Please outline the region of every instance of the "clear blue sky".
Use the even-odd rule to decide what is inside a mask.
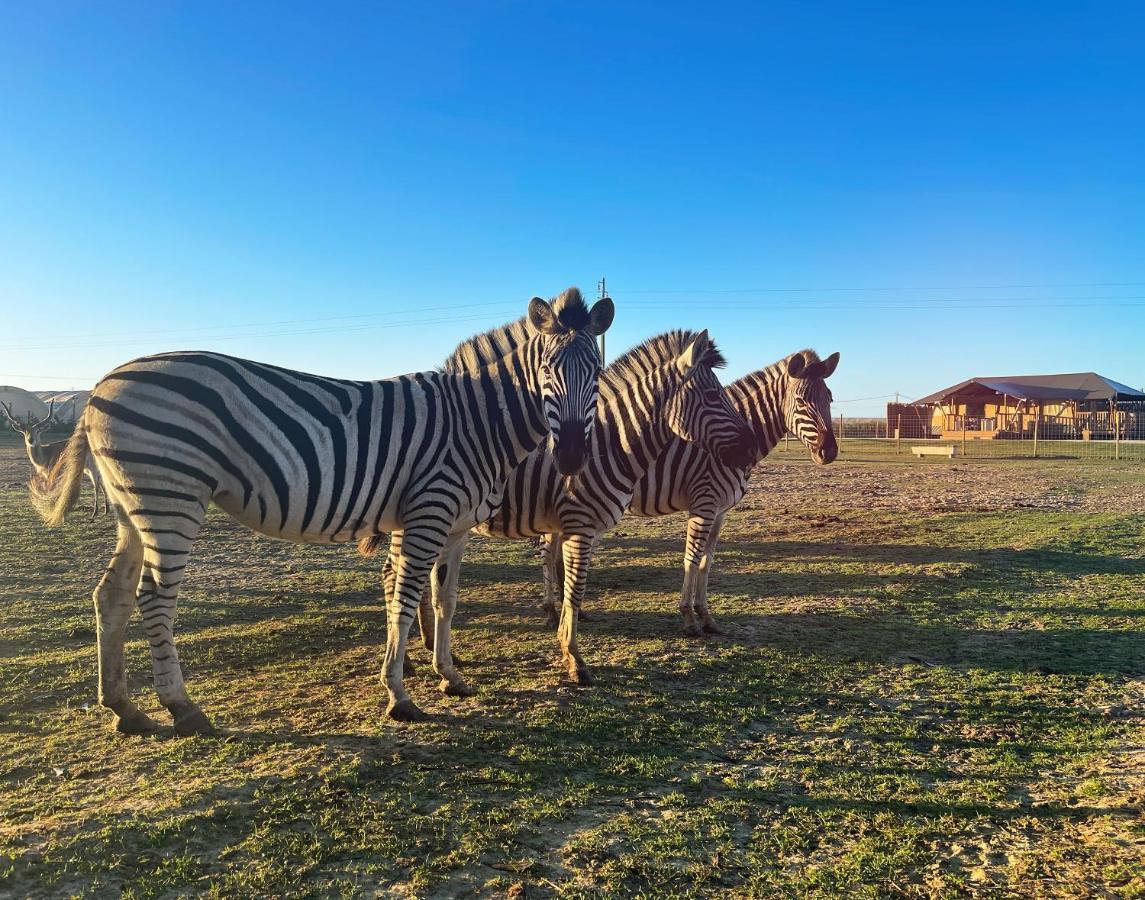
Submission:
[[[837,399],[925,393],[974,374],[1095,370],[1135,386],[1145,386],[1145,13],[1139,3],[566,3],[469,1],[453,4],[62,2],[9,4],[0,35],[0,382],[30,387],[84,388],[120,361],[164,349],[210,348],[328,374],[375,378],[433,366],[465,335],[519,315],[529,297],[577,284],[590,293],[603,273],[618,305],[610,352],[670,326],[709,327],[730,358],[729,378],[807,345],[844,354],[834,384]],[[839,405],[848,415],[880,412],[882,399]]]

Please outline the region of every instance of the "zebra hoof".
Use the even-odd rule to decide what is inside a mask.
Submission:
[[[685,626],[684,631],[685,635],[691,637],[703,637],[703,631],[699,625],[693,623]]]
[[[116,731],[125,735],[139,735],[153,732],[159,728],[159,724],[141,711],[134,708],[127,713],[116,715],[114,725]]]
[[[714,621],[708,621],[703,624],[703,631],[710,635],[721,635],[725,633]]]
[[[177,734],[181,736],[209,735],[214,733],[214,729],[210,721],[202,711],[196,707],[193,707],[185,713],[175,717],[174,727]]]
[[[593,684],[594,679],[587,666],[581,665],[569,669],[569,677],[575,683],[582,686],[588,686]]]
[[[390,704],[386,712],[387,716],[395,721],[410,722],[419,722],[428,720],[429,716],[409,699],[405,699]]]
[[[471,697],[477,695],[477,690],[462,680],[453,682],[443,678],[439,686],[443,693],[448,696],[463,697]]]

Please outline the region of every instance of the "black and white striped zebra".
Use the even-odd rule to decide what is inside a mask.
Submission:
[[[210,731],[210,722],[186,692],[173,637],[176,600],[188,558],[211,501],[247,526],[273,537],[312,543],[351,541],[389,531],[396,581],[387,610],[388,628],[384,669],[391,718],[424,718],[403,689],[402,668],[409,628],[428,572],[446,543],[487,517],[499,501],[507,474],[550,432],[558,448],[558,464],[569,474],[583,466],[595,410],[600,359],[595,339],[613,320],[612,301],[602,299],[590,311],[574,288],[550,303],[534,297],[524,319],[461,344],[454,358],[473,364],[463,372],[427,372],[367,383],[325,378],[207,352],[170,353],[136,360],[113,371],[97,385],[61,462],[46,479],[33,480],[33,498],[48,524],[58,524],[75,501],[89,447],[120,516],[116,553],[94,594],[97,621],[101,703],[114,711],[119,731],[138,732],[156,727],[127,697],[123,659],[124,631],[133,606],[139,605],[151,651],[157,694],[182,734]],[[470,693],[449,658],[449,608],[436,628],[441,651],[435,664],[448,693]]]
[[[803,350],[729,384],[724,389],[733,408],[751,425],[759,450],[747,465],[730,465],[695,444],[673,439],[637,482],[628,513],[648,517],[685,511],[689,513],[684,556],[684,577],[680,603],[686,634],[719,633],[707,604],[707,587],[719,534],[728,511],[742,500],[752,468],[789,430],[803,442],[815,462],[829,465],[837,456],[838,448],[832,427],[830,409],[832,395],[825,381],[835,370],[840,356],[835,352],[822,361],[812,350]],[[554,580],[559,561],[549,548],[542,546],[549,581]]]
[[[563,657],[572,681],[589,684],[592,677],[577,648],[577,623],[595,540],[622,518],[638,479],[672,438],[693,443],[732,465],[744,466],[757,455],[755,438],[741,416],[733,410],[713,370],[725,361],[706,332],[673,331],[645,341],[614,361],[600,377],[598,408],[592,438],[593,452],[577,479],[564,479],[550,445],[538,448],[512,473],[498,509],[474,531],[490,536],[521,538],[551,535],[563,556],[563,599],[558,631]],[[422,633],[427,645],[437,647],[429,632],[429,608],[423,596]],[[456,579],[435,578],[431,580],[436,608],[438,587],[456,592]],[[441,564],[456,569],[455,563],[446,557]]]

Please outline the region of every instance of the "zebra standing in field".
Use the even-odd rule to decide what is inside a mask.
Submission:
[[[62,458],[49,476],[32,479],[33,499],[48,525],[59,524],[75,501],[89,447],[120,516],[117,549],[94,595],[97,623],[101,703],[114,711],[118,730],[132,734],[156,727],[127,697],[123,657],[124,630],[134,604],[138,603],[150,645],[156,690],[180,734],[209,732],[211,723],[186,692],[173,637],[176,600],[189,555],[212,501],[240,522],[269,536],[310,543],[350,541],[390,531],[395,587],[388,605],[384,678],[389,694],[388,715],[401,721],[425,718],[403,688],[402,667],[409,630],[427,575],[442,548],[489,515],[499,501],[508,473],[550,433],[563,471],[573,473],[584,464],[595,413],[600,356],[594,339],[612,323],[613,303],[605,298],[589,309],[575,288],[550,303],[534,297],[525,319],[464,343],[458,354],[490,363],[469,373],[429,372],[370,382],[330,379],[207,352],[170,353],[135,360],[113,371],[98,384]],[[447,693],[470,694],[448,656],[451,608],[438,610],[436,669]],[[497,333],[515,334],[512,352],[497,357]]]
[[[498,509],[474,531],[489,536],[520,538],[553,535],[563,555],[565,578],[558,634],[570,679],[581,684],[591,683],[591,675],[576,646],[577,621],[596,539],[621,519],[639,477],[673,438],[694,443],[733,466],[744,466],[757,457],[756,440],[746,422],[730,405],[713,370],[725,361],[706,332],[673,331],[642,342],[612,363],[601,376],[591,459],[576,479],[562,479],[560,464],[549,447],[539,447],[512,473]],[[457,577],[437,577],[437,569],[431,583],[435,608],[443,591],[456,592]],[[423,595],[421,611],[422,634],[428,648],[436,646],[431,636],[429,598]],[[367,554],[381,543],[370,538],[360,548]],[[455,561],[444,557],[441,566],[448,572],[457,570]]]
[[[822,361],[814,351],[803,350],[732,382],[724,389],[733,408],[748,421],[758,444],[758,451],[746,465],[730,465],[694,444],[673,439],[637,482],[628,513],[649,518],[684,511],[689,513],[684,556],[684,576],[680,604],[686,633],[692,636],[721,631],[712,619],[707,602],[707,587],[719,534],[728,511],[742,500],[752,468],[789,430],[807,447],[813,460],[820,465],[832,463],[839,452],[831,421],[831,393],[824,381],[836,370],[840,355],[835,352]],[[559,581],[561,560],[550,542],[542,542],[546,590],[545,605],[551,619],[555,614],[555,592],[550,586]]]

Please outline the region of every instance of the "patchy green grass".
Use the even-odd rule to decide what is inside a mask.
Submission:
[[[898,460],[845,460],[824,471],[781,458],[762,467],[758,490],[729,518],[712,590],[723,638],[684,639],[675,612],[683,520],[625,521],[600,549],[581,646],[599,681],[585,690],[563,682],[556,644],[535,604],[539,589],[532,551],[524,544],[474,540],[467,555],[455,642],[477,699],[441,698],[420,647],[410,693],[436,718],[425,726],[388,724],[377,673],[385,626],[376,568],[344,548],[302,547],[261,539],[214,514],[189,572],[177,631],[192,693],[224,731],[212,738],[119,737],[97,705],[91,591],[114,543],[111,526],[77,517],[52,533],[34,522],[11,462],[0,508],[0,895],[173,895],[506,894],[510,896],[701,895],[1143,895],[1142,676],[1145,670],[1145,512],[1122,501],[1143,484],[1139,466],[987,461],[944,469]],[[994,508],[972,495],[923,512],[905,492],[924,477],[1022,490],[1025,506]],[[141,706],[159,718],[137,621],[130,630],[129,677]]]

